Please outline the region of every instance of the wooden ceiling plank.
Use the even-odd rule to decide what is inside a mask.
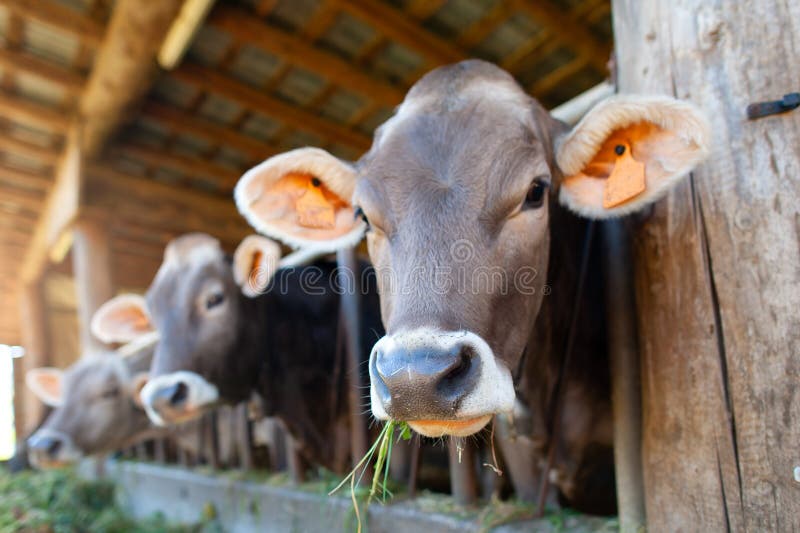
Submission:
[[[572,61],[561,66],[534,83],[530,88],[531,93],[538,96],[543,96],[547,94],[558,85],[571,76],[577,73],[581,70],[589,65],[590,59],[586,57],[578,57]]]
[[[94,66],[80,101],[80,114],[83,120],[82,131],[82,147],[85,157],[90,158],[97,154],[107,138],[127,118],[130,107],[148,91],[158,73],[155,59],[164,37],[182,4],[181,0],[161,0],[157,2],[141,2],[137,0],[121,0],[116,3],[108,28],[108,35],[94,62]]]
[[[513,0],[513,5],[515,9],[525,13],[548,29],[553,38],[558,40],[568,47],[577,51],[579,56],[587,57],[592,65],[601,72],[607,72],[607,64],[610,57],[611,47],[608,43],[603,42],[593,36],[591,32],[582,22],[572,15],[562,11],[548,1]]]
[[[12,13],[23,18],[37,21],[52,26],[81,40],[96,46],[100,44],[104,35],[104,29],[103,25],[89,17],[82,14],[75,10],[53,1],[47,0],[0,0],[0,5],[4,6]]]
[[[277,4],[278,0],[259,0],[255,8],[256,13],[261,17],[265,17],[270,14]]]
[[[47,131],[63,134],[68,129],[70,121],[68,116],[62,112],[52,108],[35,103],[29,100],[3,93],[0,93],[0,113],[6,118],[13,122],[19,123]]]
[[[172,202],[185,207],[191,207],[200,212],[213,212],[220,216],[229,215],[235,220],[244,222],[231,199],[224,197],[186,188],[177,188],[145,178],[135,177],[111,168],[101,162],[86,164],[86,176],[100,178],[104,186],[120,192],[120,197],[124,199],[126,194],[134,194],[144,197]]]
[[[403,99],[404,91],[388,83],[374,78],[355,66],[331,53],[317,48],[309,43],[309,38],[313,40],[314,36],[299,38],[283,30],[260,22],[245,11],[234,8],[221,8],[214,11],[208,22],[213,26],[229,33],[235,38],[273,53],[293,65],[299,65],[330,80],[337,85],[359,93],[368,99],[374,99],[390,106],[396,105]]]
[[[481,18],[473,23],[458,36],[457,41],[460,46],[465,50],[469,50],[477,46],[482,42],[503,23],[511,17],[514,12],[513,6],[510,2],[505,1],[498,2]]]
[[[504,69],[512,72],[516,70],[519,62],[523,60],[532,54],[536,53],[541,58],[545,58],[550,52],[563,45],[556,39],[552,38],[549,31],[545,30],[532,36],[519,45],[516,49],[502,59],[499,64]]]
[[[81,91],[85,82],[84,76],[70,69],[48,60],[41,59],[31,54],[8,49],[0,49],[0,66],[7,72],[29,74],[48,81],[58,86],[71,95],[75,95]]]
[[[60,19],[62,28],[79,33],[78,39],[94,35],[103,41],[80,99],[78,116],[73,120],[63,117],[63,130],[69,130],[68,141],[57,169],[54,183],[36,227],[34,237],[26,252],[20,275],[25,284],[34,283],[41,275],[51,249],[77,215],[81,202],[80,194],[84,161],[96,155],[110,134],[126,119],[131,108],[150,87],[157,73],[156,56],[164,36],[183,3],[178,0],[161,0],[157,2],[142,2],[135,0],[117,0],[107,28],[90,17],[76,15],[75,11],[45,0],[0,0],[0,3],[25,16]]]
[[[206,161],[173,153],[168,153],[142,145],[133,143],[115,144],[114,151],[140,161],[149,166],[163,168],[168,168],[178,172],[190,178],[195,177],[212,177],[222,190],[232,190],[244,170],[237,171],[210,161]]]
[[[276,118],[295,128],[362,150],[367,150],[371,143],[371,139],[365,135],[287,103],[212,70],[198,65],[187,64],[173,72],[174,76],[181,81],[200,88],[204,91],[224,96],[254,110]]]
[[[173,107],[150,101],[144,104],[142,108],[144,115],[155,120],[175,132],[194,136],[205,140],[213,144],[230,147],[249,157],[254,161],[260,161],[278,152],[272,145],[211,121],[203,119]]]
[[[47,175],[11,167],[7,165],[0,164],[0,180],[13,186],[20,188],[43,192],[47,190],[52,183],[52,179]]]
[[[410,0],[405,7],[405,11],[415,19],[423,21],[429,18],[439,11],[443,7],[447,0]]]
[[[367,22],[389,38],[407,47],[420,53],[435,65],[450,63],[460,61],[466,57],[465,53],[457,47],[422,27],[414,20],[404,13],[384,3],[367,0],[330,0],[337,6],[355,16]]]
[[[57,162],[58,154],[52,149],[21,140],[4,133],[0,133],[0,152],[10,153],[25,156],[39,161],[47,165],[53,165]]]
[[[0,182],[0,203],[6,203],[18,206],[22,208],[37,212],[41,209],[44,203],[44,195],[40,193],[14,187],[7,186]]]

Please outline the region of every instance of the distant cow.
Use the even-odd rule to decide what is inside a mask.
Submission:
[[[376,130],[371,149],[355,164],[346,163],[318,149],[301,149],[275,156],[243,175],[234,192],[239,210],[259,232],[288,243],[329,249],[357,241],[364,232],[380,286],[382,317],[388,333],[374,345],[369,361],[372,412],[377,419],[405,420],[423,436],[470,435],[485,427],[495,414],[522,413],[529,434],[548,439],[543,418],[564,351],[569,319],[574,306],[582,224],[566,210],[587,218],[602,219],[637,212],[662,197],[708,153],[709,129],[704,117],[691,105],[665,97],[616,96],[594,107],[574,129],[555,119],[504,71],[483,61],[467,61],[433,70],[414,85],[393,116]],[[592,454],[611,459],[605,351],[590,341],[603,338],[590,330],[600,324],[596,311],[579,324],[574,374],[567,377],[566,409],[557,462],[573,479],[559,478],[560,487],[569,493],[579,464]],[[543,457],[527,461],[532,469]]]
[[[307,460],[341,473],[347,463],[348,447],[335,447],[336,435],[347,435],[348,420],[343,368],[338,319],[340,298],[335,283],[335,264],[323,261],[310,266],[277,269],[280,248],[274,242],[254,235],[242,242],[233,257],[226,256],[217,240],[205,234],[190,234],[173,240],[166,249],[163,262],[147,294],[147,309],[136,312],[123,302],[117,315],[122,321],[106,326],[126,329],[126,320],[150,316],[161,338],[141,397],[152,419],[161,424],[193,419],[218,403],[234,403],[247,399],[254,391],[263,398],[265,415],[281,418]],[[377,292],[373,282],[367,284],[362,313],[364,361],[372,344],[383,334],[378,312]]]
[[[26,376],[27,384],[43,402],[54,409],[27,443],[30,464],[38,468],[49,468],[71,464],[87,456],[112,452],[157,437],[171,438],[178,448],[200,459],[210,460],[205,450],[199,448],[200,424],[192,422],[169,428],[153,426],[139,400],[139,393],[145,382],[155,349],[154,343],[147,339],[138,346],[129,345],[117,351],[81,359],[64,371],[53,368],[41,368],[30,370]],[[236,413],[221,408],[216,414],[217,426],[225,430],[219,432],[218,459],[225,463],[230,462],[233,456],[233,435],[227,434]]]
[[[29,459],[34,466],[44,468],[69,464],[89,455],[114,451],[131,445],[146,437],[152,426],[137,399],[139,390],[143,384],[155,350],[151,343],[129,354],[107,353],[81,359],[64,371],[53,368],[42,368],[29,371],[26,376],[27,384],[44,403],[54,408],[43,424],[28,440]]]

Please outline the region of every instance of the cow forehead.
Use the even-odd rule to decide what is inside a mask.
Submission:
[[[77,393],[91,393],[116,379],[120,384],[130,379],[130,372],[121,357],[110,354],[103,354],[82,359],[66,372],[66,392],[73,391]]]
[[[525,114],[531,104],[531,100],[509,74],[492,66],[488,73],[484,72],[475,73],[468,70],[448,71],[453,67],[446,67],[436,70],[424,77],[411,89],[401,105],[396,110],[393,116],[377,129],[372,150],[380,149],[386,139],[390,139],[397,134],[408,121],[423,115],[432,115],[442,120],[454,119],[464,121],[479,107],[483,108],[488,116],[493,116],[496,124],[502,124],[504,118],[518,117]],[[449,75],[438,75],[440,69]]]
[[[163,261],[151,285],[151,289],[148,293],[148,300],[152,293],[164,290],[164,285],[175,279],[175,275],[183,277],[188,273],[199,268],[224,258],[224,253],[218,240],[206,234],[197,233],[179,237],[170,242],[166,248]]]
[[[162,266],[183,266],[187,264],[200,264],[207,261],[215,259],[223,254],[219,241],[215,238],[209,235],[200,233],[193,233],[173,239],[167,246],[165,252]]]

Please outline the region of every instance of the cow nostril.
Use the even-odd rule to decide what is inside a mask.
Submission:
[[[48,455],[55,456],[62,447],[62,442],[55,439],[48,443],[46,450]]]
[[[468,373],[471,366],[471,359],[472,361],[471,353],[469,348],[462,348],[459,353],[458,358],[453,365],[442,378],[443,381],[456,381],[467,373]]]
[[[437,393],[443,398],[447,398],[453,400],[469,392],[471,388],[471,383],[476,377],[476,372],[477,354],[471,346],[459,346],[457,357],[453,358],[453,363],[441,377],[435,385]]]
[[[174,407],[180,406],[185,403],[188,397],[188,388],[184,382],[180,382],[176,384],[175,389],[173,393],[169,399],[170,405]]]

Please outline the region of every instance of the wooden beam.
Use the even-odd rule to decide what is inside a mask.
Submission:
[[[353,15],[367,22],[388,37],[421,54],[436,65],[441,64],[456,62],[465,58],[465,53],[457,47],[420,26],[415,20],[409,17],[404,13],[384,3],[365,0],[333,0],[334,4]]]
[[[425,20],[431,17],[443,7],[447,0],[410,0],[406,5],[405,9],[412,17],[418,20]]]
[[[86,79],[79,73],[51,61],[41,59],[31,54],[7,49],[0,49],[0,65],[4,72],[13,74],[22,73],[32,75],[57,85],[70,95],[75,95],[81,91]]]
[[[10,121],[26,125],[32,126],[38,129],[50,132],[63,133],[69,128],[69,116],[62,111],[36,103],[26,99],[9,95],[5,93],[0,93],[0,114]]]
[[[553,39],[560,41],[566,46],[577,51],[579,55],[587,57],[590,63],[602,73],[606,73],[611,51],[611,45],[595,38],[589,30],[583,26],[582,22],[567,13],[563,12],[548,1],[513,0],[513,4],[516,10],[524,12],[543,25],[549,30]]]
[[[244,171],[237,171],[213,162],[172,153],[166,153],[162,151],[138,144],[126,143],[114,146],[114,151],[138,160],[151,167],[162,168],[168,168],[178,172],[189,178],[201,176],[213,178],[218,185],[224,190],[232,190]]]
[[[186,134],[203,139],[214,145],[231,147],[249,157],[254,161],[260,161],[278,152],[277,148],[269,144],[212,121],[206,120],[173,107],[149,101],[142,108],[142,113],[169,128],[172,132]]]
[[[82,14],[75,10],[64,6],[56,2],[45,0],[0,0],[0,5],[4,6],[11,12],[23,18],[37,21],[54,27],[65,33],[69,34],[78,39],[96,46],[102,41],[104,33],[103,25],[91,18]]]
[[[102,219],[84,216],[75,223],[73,229],[74,242],[72,250],[73,268],[77,298],[81,352],[85,355],[95,354],[107,349],[105,345],[91,333],[90,324],[95,311],[104,303],[114,296],[112,276],[110,241],[106,222]]]
[[[107,138],[127,117],[130,109],[150,87],[157,73],[155,58],[164,36],[182,4],[179,0],[163,0],[156,2],[142,2],[134,0],[121,0],[116,3],[104,42],[96,57],[93,69],[80,102],[80,114],[83,121],[82,146],[86,157],[90,158],[97,154]]]
[[[334,122],[272,97],[257,89],[253,88],[208,68],[197,65],[187,64],[172,73],[178,80],[198,87],[204,91],[217,94],[238,102],[244,106],[281,120],[294,128],[327,138],[327,140],[344,144],[359,150],[366,150],[371,144],[371,138],[360,133],[346,128]]]
[[[37,160],[47,165],[55,165],[59,155],[50,148],[45,147],[21,140],[4,133],[0,133],[0,152],[11,153],[11,154],[20,155]]]
[[[208,23],[216,28],[226,31],[236,39],[269,51],[292,65],[299,65],[325,77],[338,86],[360,93],[365,98],[378,101],[389,106],[394,106],[400,103],[404,96],[404,91],[388,83],[374,78],[352,64],[329,52],[324,51],[312,45],[308,40],[299,38],[274,26],[262,23],[241,9],[220,6],[212,13]]]
[[[73,122],[62,116],[62,130],[69,130],[68,142],[56,173],[56,180],[36,228],[35,235],[27,252],[21,274],[23,281],[29,284],[39,277],[52,247],[57,243],[61,235],[77,215],[80,203],[82,160],[96,155],[109,135],[127,116],[130,109],[150,86],[157,71],[155,60],[158,49],[168,28],[180,6],[179,0],[162,0],[158,2],[141,2],[134,0],[119,0],[115,5],[107,30],[79,104],[79,115]],[[90,33],[98,24],[88,17],[70,20],[74,13],[43,0],[31,1],[0,0],[12,10],[25,9],[28,16],[62,16],[72,28],[83,22],[82,33]]]
[[[33,239],[25,255],[23,266],[20,273],[22,280],[25,284],[33,283],[40,277],[50,249],[58,240],[62,232],[77,214],[80,198],[80,176],[82,164],[82,157],[79,146],[79,133],[74,129],[68,136],[68,140],[65,152],[56,171],[56,177],[55,182],[47,197],[45,205],[36,227]]]

